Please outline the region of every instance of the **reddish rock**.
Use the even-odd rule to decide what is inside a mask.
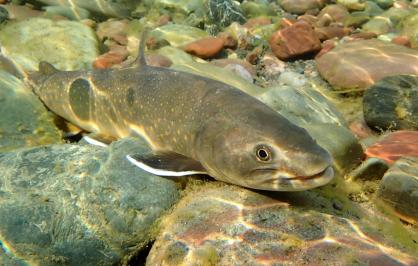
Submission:
[[[246,61],[253,65],[256,65],[257,63],[258,58],[259,58],[263,51],[262,47],[259,46],[257,47],[247,54],[246,59]]]
[[[219,53],[223,48],[224,47],[224,43],[223,39],[215,37],[207,37],[190,43],[183,46],[183,50],[198,57],[205,59],[213,57]]]
[[[418,51],[413,49],[387,42],[382,41],[375,39],[363,40],[341,43],[330,51],[316,58],[317,67],[320,74],[324,78],[333,86],[335,90],[364,90],[379,80],[388,76],[405,74],[418,75]]]
[[[317,54],[315,58],[318,58],[330,51],[336,46],[336,41],[334,40],[327,40],[322,43],[322,48],[318,54]]]
[[[272,20],[269,18],[262,17],[258,17],[256,18],[252,18],[248,20],[247,21],[243,26],[247,28],[252,28],[256,26],[267,25],[272,24]]]
[[[398,36],[394,37],[391,41],[391,42],[396,44],[405,46],[406,47],[411,48],[411,43],[408,37],[406,36]]]
[[[307,53],[320,51],[321,47],[321,43],[311,25],[304,21],[298,21],[290,26],[274,33],[271,37],[269,41],[272,50],[277,57],[281,59],[288,59],[296,57]]]
[[[339,39],[351,33],[351,29],[346,27],[332,26],[328,26],[326,27],[319,27],[315,28],[315,32],[319,39],[322,41],[334,38],[338,38]]]
[[[107,53],[100,55],[93,63],[93,67],[99,69],[109,68],[113,66],[114,65],[122,63],[127,57],[129,53],[128,52],[126,47],[125,46],[117,45],[112,45]]]
[[[394,163],[397,160],[402,157],[418,157],[418,131],[395,131],[397,132],[390,133],[382,139],[374,144],[368,147],[365,152],[368,157],[372,157],[379,158],[385,161],[390,164]]]
[[[212,60],[210,63],[220,67],[225,67],[229,65],[239,65],[243,67],[246,70],[253,76],[257,75],[256,74],[256,71],[254,66],[247,62],[243,60],[237,59],[218,59],[216,60]]]
[[[310,15],[303,15],[298,17],[298,20],[302,20],[308,23],[313,26],[317,23],[318,20],[317,17]]]
[[[147,55],[146,57],[146,61],[148,65],[158,67],[169,67],[172,65],[172,61],[168,58],[162,55],[157,54],[153,54],[151,55]]]
[[[350,40],[365,40],[372,39],[377,37],[377,34],[372,32],[357,32],[359,33],[354,33],[348,36]]]
[[[238,41],[230,34],[225,32],[221,32],[216,36],[219,38],[223,40],[224,42],[224,48],[236,49],[235,48],[237,47],[238,43]]]
[[[370,137],[373,135],[373,131],[369,128],[364,120],[365,119],[363,119],[352,122],[349,126],[349,128],[358,139],[362,139]]]

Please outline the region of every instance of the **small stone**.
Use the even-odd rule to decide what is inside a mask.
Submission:
[[[280,6],[285,10],[290,13],[296,14],[300,15],[303,14],[309,10],[315,9],[319,10],[320,9],[324,6],[325,2],[324,0],[283,0],[281,1],[280,2]]]
[[[148,65],[158,67],[169,67],[172,65],[172,61],[168,58],[162,55],[156,54],[146,55],[146,61]]]
[[[343,22],[345,18],[345,17],[349,15],[349,13],[346,7],[342,5],[334,4],[332,5],[328,5],[323,8],[318,15],[318,20],[320,20],[325,16],[331,17],[332,21],[339,22]]]
[[[389,169],[389,166],[385,161],[378,158],[368,158],[368,159],[361,164],[361,165],[351,172],[350,172],[348,176],[354,180],[380,180],[388,169]]]
[[[397,160],[402,157],[418,157],[418,131],[396,131],[383,136],[383,138],[367,148],[365,152],[368,157],[374,157],[379,158],[385,161],[389,164],[393,164]]]
[[[397,130],[401,129],[406,130],[418,130],[418,76],[410,75],[399,75],[397,76],[391,76],[383,78],[365,91],[363,99],[363,110],[365,120],[370,127],[377,130]]]
[[[372,32],[358,32],[354,33],[353,32],[350,36],[349,34],[349,39],[354,40],[364,40],[373,39],[377,37],[377,34],[376,34]]]
[[[288,59],[303,55],[308,53],[317,52],[321,49],[321,44],[312,27],[310,24],[304,21],[298,21],[292,25],[273,34],[270,39],[269,42],[273,52],[280,59]]]
[[[158,19],[157,24],[158,26],[162,26],[167,24],[171,21],[171,17],[167,14],[163,14],[165,15],[161,15]]]
[[[383,178],[377,193],[378,197],[383,200],[384,203],[394,209],[396,214],[402,219],[413,224],[418,224],[418,157],[405,157],[398,160],[388,171]]]
[[[96,33],[99,39],[99,40],[103,41],[106,39],[114,40],[120,43],[120,44],[126,44],[127,40],[123,41],[124,43],[119,42],[121,40],[122,36],[126,39],[127,39],[126,35],[128,30],[129,22],[128,20],[121,20],[111,19],[106,21],[99,24],[98,24],[97,28]]]
[[[112,45],[110,50],[106,53],[99,56],[93,63],[93,67],[97,69],[101,69],[113,67],[111,66],[122,63],[128,56],[129,54],[126,47],[125,46],[117,45]]]
[[[268,77],[273,77],[277,76],[285,70],[286,64],[286,63],[277,58],[275,55],[270,52],[271,53],[266,53],[261,60],[262,64],[264,67],[264,74]]]
[[[349,10],[353,11],[364,10],[366,6],[363,0],[336,0],[337,4],[340,4],[344,6]]]
[[[237,59],[215,59],[217,60],[212,60],[210,63],[220,67],[226,67],[229,65],[239,65],[247,71],[250,75],[255,77],[256,75],[256,71],[255,67],[251,64],[243,60]]]
[[[391,42],[396,44],[405,46],[406,47],[411,48],[412,46],[411,42],[407,36],[398,36],[394,37],[391,41]]]
[[[224,44],[224,48],[235,49],[237,47],[238,43],[238,41],[229,33],[225,32],[221,32],[216,36],[219,38],[223,40]]]
[[[360,139],[364,139],[372,136],[374,132],[370,129],[362,117],[361,119],[353,121],[354,122],[350,123],[349,128],[354,134],[356,137]]]
[[[183,45],[183,50],[191,54],[204,59],[211,58],[215,56],[223,49],[224,43],[222,39],[221,38],[211,37],[207,37],[202,39],[201,39],[185,45],[184,47]]]
[[[418,75],[418,51],[413,49],[387,42],[374,39],[363,40],[341,43],[330,51],[315,58],[319,72],[327,81],[333,85],[335,90],[345,90],[349,89],[353,91],[359,90],[363,90],[372,85],[377,81],[387,76],[406,74]]]
[[[352,30],[350,28],[337,26],[329,26],[325,27],[316,27],[315,29],[315,33],[321,41],[327,40],[329,39],[336,38],[341,39],[341,38],[350,34]]]
[[[252,28],[258,26],[267,25],[272,24],[272,20],[270,18],[262,17],[256,17],[258,18],[253,18],[248,20],[247,22],[242,25],[247,28]]]

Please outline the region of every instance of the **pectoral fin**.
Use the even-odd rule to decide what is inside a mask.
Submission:
[[[126,156],[129,161],[138,167],[150,173],[161,176],[184,176],[198,174],[208,174],[204,168],[201,163],[195,160],[177,153],[171,152],[166,153],[146,154],[140,154],[128,155]]]

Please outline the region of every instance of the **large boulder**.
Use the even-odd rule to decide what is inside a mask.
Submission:
[[[128,153],[150,152],[144,141],[129,139],[124,139],[113,143],[107,148],[85,145],[64,144],[25,149],[0,154],[0,232],[1,238],[0,247],[6,246],[7,252],[0,254],[0,261],[13,258],[19,258],[32,265],[114,265],[127,260],[146,246],[155,236],[155,224],[158,218],[175,203],[179,196],[176,184],[173,181],[149,174],[132,165],[124,156]]]
[[[330,51],[316,58],[317,67],[321,75],[334,86],[336,90],[363,90],[370,86],[382,78],[393,75],[407,74],[418,75],[418,51],[403,46],[374,39],[362,40],[342,43]]]

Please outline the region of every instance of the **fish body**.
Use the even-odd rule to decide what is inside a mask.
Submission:
[[[192,74],[165,68],[154,67],[146,65],[142,51],[136,67],[121,69],[105,69],[85,71],[59,71],[47,63],[41,63],[38,72],[30,76],[34,91],[51,111],[89,132],[119,138],[138,135],[144,138],[155,152],[149,155],[133,155],[127,158],[145,170],[165,175],[205,173],[218,180],[247,187],[266,190],[283,191],[303,190],[326,184],[332,179],[333,173],[331,156],[313,140],[306,130],[295,125],[262,102],[238,89],[224,83]]]

